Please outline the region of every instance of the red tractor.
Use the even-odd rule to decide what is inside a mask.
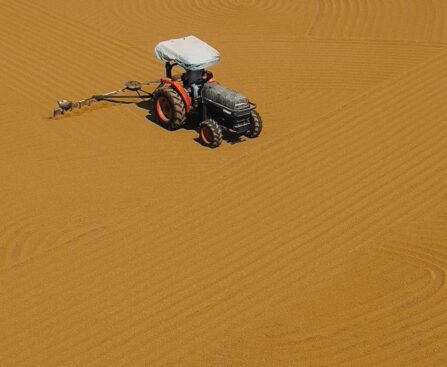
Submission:
[[[222,131],[230,130],[238,134],[243,134],[250,138],[255,138],[260,135],[262,128],[262,121],[260,115],[255,111],[256,106],[243,96],[222,86],[215,81],[211,72],[204,69],[219,62],[220,56],[215,49],[193,36],[166,41],[158,44],[155,49],[156,57],[165,62],[166,76],[161,79],[161,83],[154,93],[155,114],[159,123],[171,130],[177,129],[185,124],[189,113],[199,115],[201,122],[198,128],[201,143],[207,146],[216,147],[222,143]],[[186,70],[181,76],[173,77],[172,70],[177,64]]]
[[[114,102],[121,98],[138,98],[152,101],[155,116],[159,124],[170,130],[174,130],[184,126],[188,119],[194,116],[201,121],[198,126],[199,138],[203,145],[213,148],[218,147],[222,141],[224,131],[230,131],[238,135],[244,135],[249,138],[255,138],[259,136],[262,130],[262,120],[256,109],[256,105],[240,94],[222,86],[215,81],[211,72],[205,69],[220,61],[220,54],[213,48],[193,35],[188,37],[160,42],[155,48],[155,56],[165,63],[166,75],[156,82],[141,83],[132,81],[127,83],[123,89],[102,95],[97,95],[75,103],[64,100],[58,102],[58,106],[53,113],[55,117],[63,114],[67,111],[87,105],[97,101],[107,101]],[[160,83],[152,93],[142,89],[143,85],[155,83]],[[173,76],[172,71],[175,66],[181,67],[185,70],[182,74]],[[134,92],[138,95],[122,95],[127,91]]]

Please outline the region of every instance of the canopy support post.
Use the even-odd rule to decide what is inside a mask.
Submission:
[[[165,62],[166,76],[168,78],[172,79],[172,71],[173,67],[177,65],[177,63],[171,63],[171,61],[167,61],[169,62]]]

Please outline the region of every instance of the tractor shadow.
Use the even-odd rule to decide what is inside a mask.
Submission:
[[[154,105],[152,101],[145,100],[140,102],[136,103],[137,107],[141,108],[147,112],[146,119],[151,123],[156,125],[162,129],[166,130],[164,126],[157,122],[155,115]],[[227,143],[232,145],[244,142],[247,139],[243,136],[241,136],[236,133],[229,131],[223,131],[223,140]],[[188,118],[185,124],[182,128],[188,131],[194,131],[198,136],[198,129],[201,119],[196,115],[191,114]],[[203,146],[200,142],[199,136],[192,139],[199,145]]]

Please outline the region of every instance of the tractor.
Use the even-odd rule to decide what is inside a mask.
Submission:
[[[185,125],[189,119],[194,117],[200,121],[197,127],[200,142],[205,146],[215,148],[221,144],[224,132],[229,131],[239,136],[244,135],[249,138],[257,138],[262,130],[262,120],[256,109],[256,105],[240,94],[222,86],[215,80],[213,75],[207,68],[219,62],[220,58],[219,52],[195,36],[187,37],[160,42],[155,48],[155,56],[165,63],[165,76],[155,81],[143,83],[132,81],[125,83],[125,88],[102,95],[96,95],[78,102],[71,102],[66,100],[58,101],[58,106],[53,113],[54,118],[67,112],[100,101],[117,102],[117,99],[128,98],[137,98],[149,100],[153,108],[155,118],[159,124],[169,130],[175,130]],[[153,92],[146,92],[142,87],[154,83],[159,83]],[[173,76],[173,68],[177,66],[183,68],[184,72]],[[130,96],[124,92],[134,92]]]

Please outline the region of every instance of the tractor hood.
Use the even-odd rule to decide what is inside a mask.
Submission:
[[[155,48],[155,54],[157,58],[165,62],[171,61],[175,62],[180,66],[187,70],[200,70],[211,66],[219,62],[220,58],[219,52],[201,40],[196,37],[191,35],[183,38],[167,40],[159,43]]]

